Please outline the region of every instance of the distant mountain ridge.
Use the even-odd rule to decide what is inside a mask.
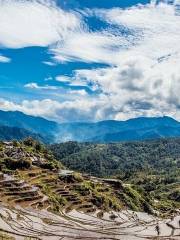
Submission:
[[[44,138],[39,134],[34,133],[22,128],[12,127],[4,126],[0,126],[0,140],[3,141],[4,141],[21,140],[29,137],[33,137],[32,138],[45,143],[46,141],[46,139]]]
[[[0,126],[5,126],[15,128],[26,129],[24,130],[29,131],[30,135],[37,134],[41,135],[43,140],[43,138],[50,142],[53,141],[55,132],[56,132],[58,124],[56,122],[50,121],[40,117],[30,116],[32,115],[27,115],[21,112],[17,111],[4,111],[0,110]]]
[[[25,114],[19,111],[4,111],[0,110],[0,125],[5,125],[13,127],[21,127],[31,131],[35,131],[43,134],[45,129],[49,132],[54,132],[56,127],[57,127],[57,123],[52,121],[47,120],[41,117],[37,117]]]
[[[162,117],[142,117],[131,119],[124,121],[108,120],[97,122],[81,122],[59,123],[45,119],[41,117],[30,116],[18,111],[0,111],[0,127],[2,126],[20,128],[25,130],[32,134],[36,134],[42,137],[45,141],[50,143],[55,142],[76,141],[83,142],[89,141],[90,142],[98,142],[103,143],[125,141],[136,141],[141,140],[162,138],[171,137],[180,137],[180,123],[174,119],[166,116]]]
[[[86,141],[95,142],[106,142],[129,141],[161,138],[170,137],[180,137],[180,123],[172,118],[166,116],[164,117],[150,117],[152,118],[144,117],[136,118],[125,121],[119,121],[111,120],[103,121],[95,123],[67,123],[59,125],[59,141],[68,140],[73,140],[82,142]]]

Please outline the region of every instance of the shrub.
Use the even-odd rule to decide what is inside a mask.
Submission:
[[[24,145],[32,147],[33,145],[34,147],[35,141],[33,138],[29,137],[25,139],[24,138],[23,144],[24,142]]]
[[[48,161],[44,163],[41,164],[40,167],[46,169],[53,170],[57,170],[61,167],[60,166],[59,162],[58,162],[54,160],[52,161]]]
[[[22,169],[27,169],[31,168],[32,164],[32,162],[28,159],[22,159],[24,158],[17,160],[10,158],[6,158],[5,160],[4,158],[4,163],[6,167],[7,168],[11,170]]]

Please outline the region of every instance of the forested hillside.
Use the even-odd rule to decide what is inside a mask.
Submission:
[[[147,195],[156,201],[156,206],[164,212],[177,207],[174,203],[180,203],[180,139],[162,139],[158,140],[139,142],[126,142],[122,143],[100,144],[69,142],[62,144],[55,144],[50,147],[56,158],[60,160],[65,166],[69,168],[101,177],[115,177],[132,186],[144,195]]]
[[[44,137],[39,134],[29,131],[23,128],[13,127],[4,126],[0,126],[0,140],[5,141],[17,140],[21,140],[27,138],[27,137],[31,137],[42,142],[47,143],[49,139]]]
[[[165,139],[149,141],[139,142],[128,142],[120,143],[102,144],[84,143],[70,142],[58,144],[51,145],[50,149],[52,150],[55,155],[57,159],[61,160],[67,167],[84,172],[99,176],[124,175],[132,175],[137,172],[145,170],[154,173],[169,172],[176,169],[180,166],[180,138],[176,139]]]

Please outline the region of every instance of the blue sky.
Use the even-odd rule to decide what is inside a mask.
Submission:
[[[178,92],[180,88],[180,73],[179,69],[180,53],[179,41],[180,37],[180,17],[178,11],[179,1],[169,1],[125,0],[100,0],[62,0],[54,1],[50,0],[30,1],[12,0],[8,1],[0,0],[0,109],[7,110],[17,110],[37,116],[41,116],[61,122],[74,121],[97,121],[107,119],[115,119],[119,120],[142,116],[157,116],[168,115],[180,120],[179,110],[180,106],[180,100]]]

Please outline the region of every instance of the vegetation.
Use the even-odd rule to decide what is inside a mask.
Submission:
[[[14,201],[21,202],[28,207],[28,202],[33,206],[37,205],[39,209],[44,208],[54,212],[68,211],[72,209],[76,209],[88,212],[94,211],[99,208],[102,211],[118,210],[128,208],[134,211],[144,211],[150,213],[170,214],[180,207],[179,162],[179,139],[164,140],[134,143],[104,144],[93,144],[87,143],[81,144],[74,142],[51,146],[49,150],[39,142],[28,137],[25,141],[0,142],[0,177],[3,178],[3,173],[15,176],[12,180],[12,187],[8,188],[8,184],[4,189],[1,181],[3,194],[2,192],[3,201],[8,202]],[[76,172],[71,172],[66,175],[66,171],[60,175],[58,170],[64,168],[60,161],[57,161],[52,152],[53,152],[58,159],[62,155],[62,162],[72,168],[91,173],[95,173],[104,178],[92,177],[88,174],[83,174]],[[21,180],[25,181],[29,185],[21,183]]]
[[[178,139],[165,139],[149,141],[140,142],[136,142],[101,144],[82,143],[72,142],[51,145],[50,148],[54,155],[59,160],[69,168],[72,169],[98,176],[110,176],[119,175],[123,179],[129,179],[137,173],[146,171],[150,174],[166,174],[166,180],[171,181],[178,176],[180,164],[180,138]]]
[[[33,138],[45,143],[49,142],[49,138],[46,138],[37,133],[35,133],[23,128],[16,127],[2,126],[0,124],[0,140],[13,141],[14,139],[19,140],[21,140],[30,136]]]
[[[5,240],[15,240],[15,238],[7,235],[7,234],[2,231],[1,230],[0,228],[0,239]]]
[[[40,143],[40,142],[33,139],[29,137],[30,138],[27,138],[23,141],[15,141],[7,143],[1,142],[0,143],[0,169],[7,172],[8,171],[12,171],[20,169],[22,170],[25,169],[30,169],[34,166],[32,165],[37,165],[45,169],[49,169],[51,170],[55,169],[58,170],[61,166],[62,168],[62,164],[56,160],[55,159],[51,152],[45,148],[45,146]]]
[[[144,208],[147,212],[152,212],[152,205],[155,209],[160,210],[164,213],[180,207],[180,139],[162,139],[160,140],[155,140],[140,142],[128,142],[120,143],[102,144],[82,143],[72,142],[57,144],[50,146],[51,151],[54,153],[55,157],[63,163],[68,168],[100,177],[112,177],[122,180],[128,187],[124,188],[124,190],[120,197],[125,201],[130,208],[136,210]]]

